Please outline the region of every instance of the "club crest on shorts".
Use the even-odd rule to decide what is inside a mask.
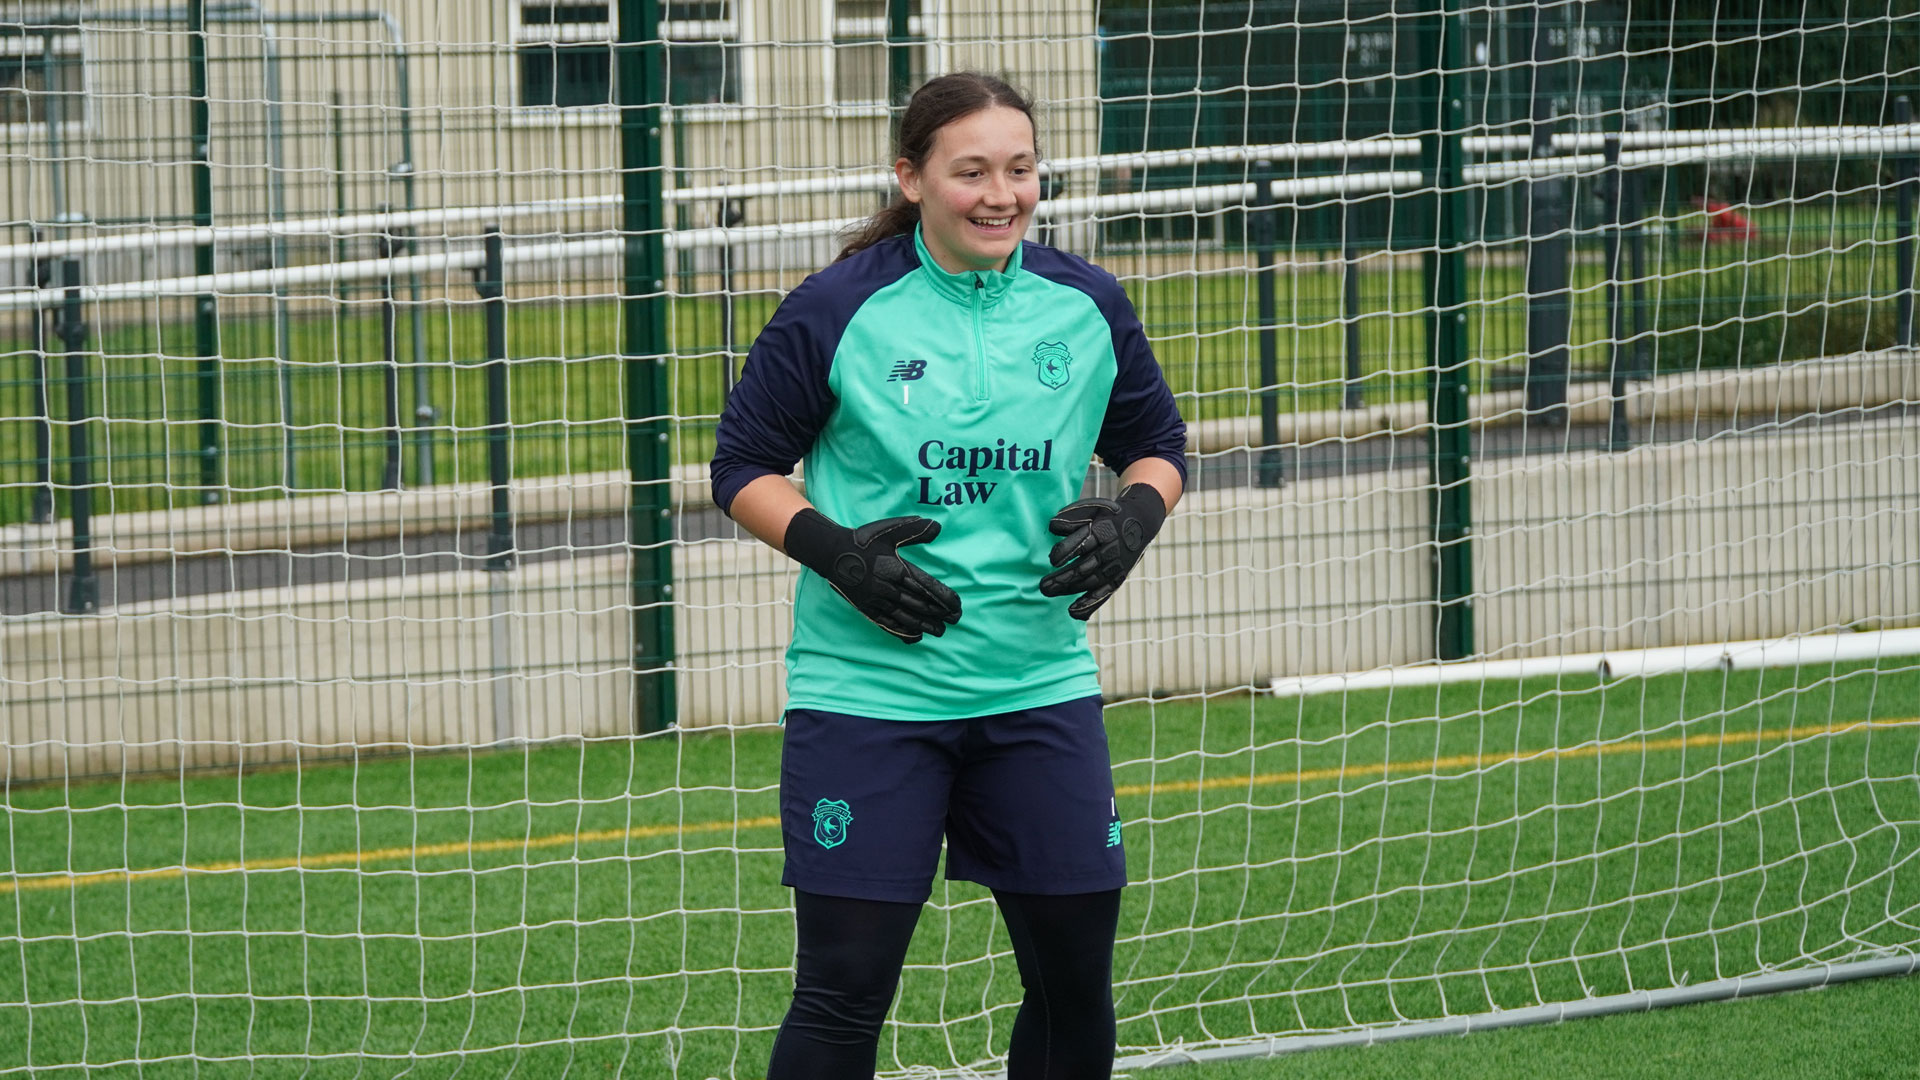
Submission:
[[[1033,356],[1039,381],[1051,389],[1058,389],[1068,381],[1070,376],[1069,366],[1073,360],[1065,342],[1043,342],[1036,345]]]
[[[813,809],[814,829],[814,838],[823,848],[833,848],[842,843],[846,837],[847,828],[853,818],[848,802],[821,798]]]

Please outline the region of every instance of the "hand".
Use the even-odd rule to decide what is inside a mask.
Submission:
[[[1168,510],[1163,496],[1150,484],[1135,482],[1122,491],[1117,499],[1087,498],[1070,504],[1058,511],[1048,525],[1053,534],[1065,537],[1053,547],[1048,560],[1057,569],[1040,580],[1040,592],[1048,597],[1084,593],[1068,607],[1070,616],[1085,621],[1108,600],[1122,583],[1164,521]]]
[[[899,547],[931,541],[940,533],[940,523],[923,517],[907,516],[884,519],[851,529],[836,523],[810,506],[796,514],[788,525],[784,545],[789,555],[820,575],[856,609],[881,628],[910,644],[919,642],[924,634],[942,636],[947,626],[959,621],[962,601],[955,592],[897,554]]]

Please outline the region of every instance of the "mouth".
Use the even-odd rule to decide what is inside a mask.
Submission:
[[[1009,217],[985,218],[975,218],[969,219],[972,224],[983,231],[995,233],[1009,231],[1014,218]]]

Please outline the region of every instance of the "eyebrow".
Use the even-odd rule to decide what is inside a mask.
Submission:
[[[957,158],[952,161],[953,165],[980,163],[990,163],[988,156],[975,154]],[[1011,160],[1036,159],[1037,155],[1029,151],[1022,151],[1012,156]]]

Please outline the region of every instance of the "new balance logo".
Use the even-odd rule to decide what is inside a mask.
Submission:
[[[903,360],[896,362],[887,381],[913,381],[921,379],[925,373],[927,361],[918,359],[912,360]]]

